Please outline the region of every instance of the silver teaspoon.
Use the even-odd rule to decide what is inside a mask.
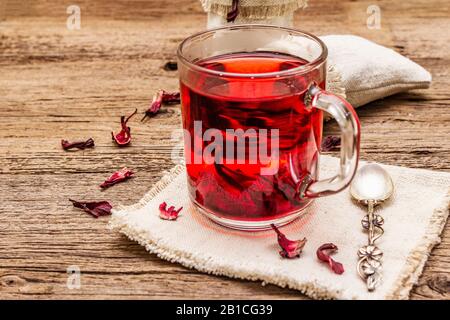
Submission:
[[[381,260],[383,253],[374,243],[377,239],[383,235],[384,231],[382,227],[384,220],[379,214],[374,214],[374,207],[383,202],[393,195],[394,186],[391,178],[387,172],[380,166],[376,164],[367,164],[357,172],[351,184],[350,189],[351,196],[360,203],[368,206],[368,213],[361,222],[363,227],[368,233],[368,244],[360,248],[358,252],[359,260],[357,266],[357,270],[361,278],[366,281],[366,284],[369,291],[373,291],[381,282],[382,277],[381,272],[382,267]]]

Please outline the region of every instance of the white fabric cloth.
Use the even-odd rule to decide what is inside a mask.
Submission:
[[[243,17],[242,15],[238,15],[233,23],[236,24],[252,23],[261,24],[267,24],[286,27],[293,27],[293,13],[288,13],[282,16],[275,16],[267,18],[253,18]],[[207,28],[209,29],[221,27],[228,24],[226,17],[209,11],[207,18]]]
[[[345,91],[346,98],[355,108],[375,100],[397,93],[413,89],[424,89],[429,87],[431,83],[431,74],[421,66],[391,49],[385,47],[360,37],[351,35],[330,35],[321,37],[328,48],[329,54],[329,65],[333,65],[340,77],[340,85]]]
[[[377,209],[385,219],[385,234],[376,242],[383,252],[383,282],[374,293],[369,293],[356,271],[357,251],[367,240],[367,235],[362,229],[360,222],[365,213],[364,209],[351,201],[348,190],[332,196],[317,199],[307,214],[282,229],[291,240],[306,237],[308,241],[300,258],[287,260],[280,257],[275,233],[271,231],[250,233],[230,230],[216,225],[200,214],[188,200],[184,167],[177,166],[157,183],[140,202],[132,206],[115,209],[109,226],[143,245],[149,252],[157,254],[160,258],[208,273],[275,284],[296,289],[314,298],[361,299],[406,299],[413,285],[417,282],[432,247],[440,241],[440,234],[448,216],[449,201],[450,173],[390,166],[384,166],[392,176],[396,189],[394,198]],[[334,242],[340,249],[332,258],[344,264],[345,270],[344,275],[337,275],[331,272],[326,264],[318,261],[315,250],[326,242]],[[177,207],[184,206],[180,216],[176,221],[160,220],[158,206],[164,201]],[[338,159],[327,156],[321,156],[321,178],[333,175],[338,166]]]

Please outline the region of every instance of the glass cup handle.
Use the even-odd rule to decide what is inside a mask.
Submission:
[[[329,113],[337,122],[341,130],[341,139],[340,166],[338,174],[331,178],[317,181],[310,180],[308,184],[300,192],[300,197],[307,197],[311,198],[324,196],[334,194],[340,191],[349,185],[356,172],[358,164],[360,143],[360,123],[355,111],[351,105],[345,100],[331,93],[325,91],[313,83],[309,88],[305,96],[305,105],[320,109]]]

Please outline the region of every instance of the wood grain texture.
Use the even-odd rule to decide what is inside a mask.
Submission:
[[[106,229],[107,219],[95,219],[71,207],[67,199],[109,199],[114,205],[135,203],[172,165],[169,157],[173,143],[170,133],[180,127],[180,106],[168,106],[156,117],[146,122],[132,121],[133,144],[126,148],[118,148],[111,142],[110,131],[119,129],[119,116],[138,108],[142,113],[156,89],[177,90],[177,74],[161,69],[167,59],[174,59],[177,44],[185,37],[204,28],[206,19],[197,0],[162,1],[52,0],[0,0],[0,166],[2,181],[0,189],[0,299],[103,298],[203,298],[252,299],[273,298],[304,299],[297,291],[203,274],[160,260],[124,237]],[[450,171],[449,107],[450,66],[448,26],[450,22],[448,1],[431,0],[390,1],[312,0],[308,8],[296,15],[296,27],[318,34],[356,34],[393,48],[424,66],[433,74],[433,86],[428,90],[413,91],[374,102],[357,110],[362,124],[362,158],[396,165]],[[418,284],[410,295],[414,299],[450,299],[450,228],[447,224],[441,243],[433,251]],[[125,165],[137,171],[133,179],[102,192],[97,185],[112,172]],[[62,152],[59,139],[82,139],[94,137],[96,149],[73,152]],[[369,30],[366,26],[366,10],[369,4],[379,4],[382,13],[381,30]],[[66,27],[66,7],[74,3],[81,7],[81,30],[70,31]],[[81,268],[81,290],[68,290],[66,268],[75,264]],[[337,126],[331,123],[325,126],[325,134],[338,133]]]

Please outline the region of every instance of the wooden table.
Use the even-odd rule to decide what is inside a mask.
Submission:
[[[177,73],[162,70],[164,62],[175,57],[176,45],[185,37],[204,28],[206,19],[198,0],[163,1],[53,0],[0,0],[0,166],[1,170],[0,233],[0,298],[226,298],[230,299],[303,298],[298,292],[270,285],[263,287],[258,283],[207,275],[159,259],[125,237],[106,229],[108,218],[97,220],[73,208],[67,199],[109,199],[114,205],[135,203],[162,175],[162,171],[173,166],[170,159],[172,130],[180,127],[180,109],[177,105],[164,108],[158,116],[144,123],[133,121],[133,144],[126,148],[118,148],[111,141],[110,131],[119,129],[119,116],[138,108],[143,113],[156,89],[177,90]],[[405,93],[374,102],[358,110],[362,125],[362,158],[396,165],[450,171],[449,107],[450,63],[448,26],[450,22],[447,0],[374,1],[337,1],[311,0],[308,8],[296,15],[296,26],[317,34],[356,34],[392,48],[424,66],[434,75],[431,89]],[[450,299],[450,228],[448,224],[444,231],[442,243],[434,249],[419,283],[412,292],[411,298]],[[103,192],[98,189],[98,183],[121,166],[133,168],[137,173],[134,179]],[[59,139],[89,138],[95,139],[96,149],[74,152],[63,152]],[[381,30],[370,30],[366,27],[367,7],[376,3],[381,9]],[[67,6],[77,4],[81,9],[81,30],[67,30]],[[81,268],[81,289],[67,289],[67,268],[73,264]],[[325,134],[338,133],[336,124],[325,125]]]

